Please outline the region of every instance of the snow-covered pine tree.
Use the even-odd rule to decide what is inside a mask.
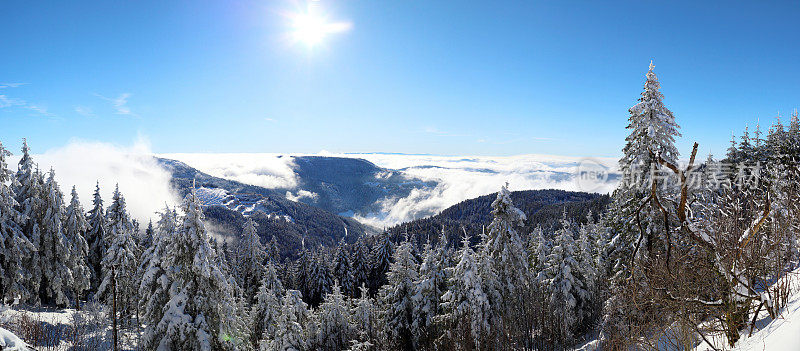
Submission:
[[[43,215],[40,229],[39,256],[39,269],[42,273],[40,284],[40,300],[48,304],[55,304],[61,306],[69,306],[68,296],[73,285],[72,273],[70,269],[71,245],[67,240],[63,230],[62,223],[65,213],[65,209],[63,195],[55,179],[55,172],[51,168],[43,189]]]
[[[393,253],[393,246],[388,233],[384,232],[378,238],[372,251],[371,264],[372,264],[370,278],[370,291],[373,296],[387,281],[387,273],[390,268],[394,254]]]
[[[359,296],[355,301],[351,313],[351,329],[356,337],[361,342],[366,342],[375,341],[376,337],[376,309],[374,301],[369,295],[369,291],[365,284],[361,284]]]
[[[386,307],[384,323],[387,333],[396,345],[397,349],[406,350],[413,350],[413,337],[412,333],[413,321],[413,296],[415,292],[415,283],[418,279],[418,270],[417,263],[412,254],[411,244],[407,241],[403,241],[399,246],[394,255],[394,259],[387,274],[387,284],[381,287],[380,295],[382,303]]]
[[[277,326],[281,311],[281,299],[285,292],[284,286],[278,277],[273,262],[269,261],[267,264],[263,278],[256,297],[256,301],[250,312],[251,322],[251,343],[256,350],[261,340],[269,341],[273,340],[278,333]]]
[[[164,315],[155,328],[155,333],[160,339],[157,350],[221,350],[226,343],[223,338],[224,327],[232,316],[234,308],[228,279],[217,265],[216,252],[212,246],[204,225],[201,204],[193,188],[184,200],[182,207],[184,215],[174,238],[167,244],[164,259],[164,266],[169,267],[168,276],[171,281],[170,298],[164,309]]]
[[[310,306],[314,307],[319,305],[326,294],[330,293],[335,279],[328,265],[328,260],[325,259],[325,253],[321,250],[317,250],[314,254],[311,263],[308,278],[308,283],[309,295],[307,299]]]
[[[88,250],[88,246],[84,238],[85,234],[89,227],[83,208],[79,200],[76,188],[73,186],[71,193],[71,200],[66,209],[65,219],[63,227],[67,242],[71,244],[69,267],[72,273],[73,283],[71,287],[71,296],[77,306],[79,300],[90,287],[91,272],[87,264]]]
[[[440,312],[439,306],[441,297],[444,293],[443,289],[446,285],[446,277],[442,263],[443,248],[434,248],[427,244],[423,254],[423,260],[419,267],[419,275],[418,279],[415,283],[415,292],[412,298],[413,302],[413,317],[412,330],[415,344],[418,349],[427,349],[433,347],[433,342],[438,334],[434,327],[434,319]]]
[[[526,293],[530,292],[529,285],[530,280],[529,273],[528,259],[524,243],[517,232],[516,228],[521,227],[526,217],[524,213],[513,205],[507,185],[502,186],[492,206],[493,222],[487,227],[488,231],[481,255],[484,264],[489,265],[497,278],[500,301],[491,301],[499,317],[494,321],[500,323],[500,328],[506,331],[501,335],[514,338],[525,338],[533,326],[524,325],[532,319],[525,316]],[[504,344],[509,342],[503,339]],[[523,342],[519,339],[515,342]]]
[[[120,318],[125,321],[134,315],[136,305],[138,301],[138,290],[140,283],[136,279],[138,268],[137,252],[138,248],[134,239],[133,226],[128,213],[124,197],[117,186],[114,191],[113,200],[106,213],[108,224],[108,234],[109,246],[101,263],[101,273],[103,280],[98,288],[96,297],[110,307],[116,294],[116,303]]]
[[[441,307],[443,314],[438,318],[443,324],[444,337],[460,346],[461,349],[486,349],[490,343],[486,340],[491,331],[492,309],[489,296],[484,292],[484,285],[474,253],[470,246],[470,237],[464,236],[462,243],[462,247],[458,254],[458,263],[452,268],[447,269],[451,271],[449,288],[442,297]]]
[[[88,213],[89,228],[85,235],[86,241],[89,247],[88,264],[91,275],[91,280],[90,291],[95,293],[103,279],[102,272],[102,261],[105,255],[109,245],[108,239],[108,223],[106,217],[102,198],[100,194],[99,182],[97,182],[93,197],[93,207]]]
[[[36,292],[29,291],[25,281],[30,278],[30,272],[25,265],[36,249],[33,244],[23,232],[19,224],[25,222],[24,215],[17,210],[18,205],[13,188],[17,180],[11,174],[6,159],[10,154],[0,142],[0,303],[9,303],[18,298],[24,300]]]
[[[311,321],[311,316],[307,306],[302,299],[301,293],[296,290],[288,290],[283,298],[281,314],[280,314],[276,328],[277,332],[273,340],[262,342],[261,350],[268,351],[303,351],[308,350],[309,342],[309,337],[306,331],[306,326]]]
[[[349,321],[349,308],[339,286],[335,284],[332,289],[332,292],[326,295],[324,301],[320,306],[318,314],[319,326],[317,331],[316,344],[320,350],[336,351],[345,349],[349,344],[352,334]]]
[[[145,328],[142,340],[143,347],[149,350],[156,349],[160,340],[160,336],[155,334],[157,325],[164,316],[164,307],[170,299],[170,293],[171,279],[168,273],[169,268],[164,261],[168,244],[176,234],[178,223],[177,213],[168,207],[158,214],[159,219],[154,229],[153,242],[151,246],[145,249],[141,266],[142,276],[140,287],[142,299],[141,303],[143,312],[142,319],[147,328]]]
[[[42,273],[39,264],[39,253],[41,222],[42,222],[44,201],[43,187],[44,183],[42,175],[31,158],[26,140],[23,138],[22,155],[18,164],[18,170],[15,176],[15,180],[11,182],[11,188],[18,204],[18,211],[22,214],[20,226],[26,239],[34,246],[34,250],[28,255],[22,257],[24,274],[23,284],[24,288],[20,289],[22,302],[28,302],[34,304],[40,304],[39,292]]]
[[[267,254],[267,260],[271,261],[276,265],[280,265],[282,261],[280,254],[280,250],[276,239],[276,235],[273,234],[269,243],[266,250]]]
[[[310,295],[309,282],[310,267],[312,258],[310,253],[303,244],[303,248],[300,250],[298,259],[295,262],[293,271],[293,279],[295,290],[298,290],[302,296],[306,296]]]
[[[615,260],[616,271],[626,270],[623,266],[632,254],[635,238],[640,233],[635,227],[636,212],[641,203],[647,196],[651,182],[651,170],[657,162],[650,156],[650,150],[665,160],[674,164],[679,154],[674,144],[675,138],[680,136],[679,128],[672,113],[663,103],[663,95],[660,91],[660,84],[653,70],[654,66],[651,62],[644,87],[637,104],[630,108],[629,124],[627,128],[630,132],[623,150],[623,157],[618,161],[623,180],[612,195],[612,203],[609,207],[608,225],[619,239],[613,241],[619,246],[614,249],[613,255]],[[651,226],[655,232],[662,227]]]
[[[582,268],[576,258],[578,254],[574,236],[573,225],[564,218],[562,222],[562,228],[555,233],[554,244],[548,257],[546,270],[548,275],[547,286],[550,293],[550,307],[553,314],[556,327],[553,331],[558,339],[563,342],[569,342],[573,341],[577,331],[579,331],[580,311],[589,298],[584,279],[581,275]]]
[[[264,262],[266,258],[266,252],[264,247],[261,242],[256,228],[257,224],[249,217],[244,225],[243,230],[236,247],[236,263],[234,267],[237,277],[238,284],[243,290],[248,304],[252,304],[255,300],[255,296],[258,291],[260,283],[264,274]]]
[[[531,234],[529,241],[528,250],[531,273],[531,279],[538,283],[542,283],[546,279],[546,275],[544,271],[546,263],[546,258],[550,250],[551,244],[549,240],[544,236],[544,232],[540,226],[537,226]]]
[[[370,272],[370,259],[369,250],[365,240],[364,236],[360,236],[356,242],[353,251],[353,256],[351,262],[351,273],[354,286],[360,287],[368,283]],[[354,290],[354,297],[360,296],[361,290]]]
[[[350,255],[343,239],[339,243],[336,249],[333,264],[333,275],[338,281],[342,293],[348,296],[354,296],[356,291],[356,286],[353,280],[352,269],[350,259]]]

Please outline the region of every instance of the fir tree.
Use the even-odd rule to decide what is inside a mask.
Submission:
[[[257,233],[256,224],[250,217],[245,224],[236,249],[236,261],[235,269],[237,273],[239,285],[243,290],[248,304],[252,304],[254,300],[264,273],[264,262],[266,258],[266,252],[264,247],[261,243],[260,238]]]
[[[336,249],[333,265],[333,274],[338,281],[341,288],[342,293],[349,296],[354,296],[356,287],[353,280],[352,269],[349,254],[344,243],[344,239],[342,239]]]
[[[124,197],[116,186],[112,203],[107,210],[108,234],[110,245],[101,263],[101,273],[103,280],[98,288],[97,298],[110,307],[116,298],[117,309],[121,318],[125,320],[133,315],[135,306],[138,300],[138,292],[139,282],[135,281],[137,274],[138,266],[137,253],[138,249],[134,239],[133,226],[128,213]]]
[[[437,334],[434,329],[434,319],[440,312],[439,306],[440,302],[440,298],[444,293],[443,287],[446,286],[446,277],[442,263],[443,248],[432,248],[428,243],[425,250],[423,260],[419,267],[419,277],[416,283],[415,295],[412,297],[414,310],[413,314],[414,318],[412,329],[415,342],[418,348],[430,348]]]
[[[285,293],[284,287],[278,277],[272,262],[268,262],[266,268],[258,293],[256,296],[256,301],[251,310],[250,315],[252,319],[251,325],[252,329],[251,340],[253,347],[256,348],[261,340],[273,340],[277,334],[278,320],[281,313],[281,298]]]
[[[102,260],[105,255],[109,245],[107,232],[108,226],[102,199],[100,194],[99,181],[93,194],[93,207],[88,214],[89,229],[86,233],[85,239],[89,247],[88,260],[88,264],[91,275],[91,286],[90,291],[96,291],[103,279],[102,272]]]
[[[370,281],[370,291],[373,296],[387,281],[387,273],[389,270],[392,262],[393,252],[392,242],[391,241],[388,234],[384,232],[377,240],[372,251],[371,264],[372,262]]]
[[[415,283],[418,279],[417,264],[411,252],[411,244],[405,240],[397,249],[394,256],[394,260],[387,275],[387,284],[381,288],[381,300],[386,307],[385,318],[386,329],[391,338],[396,342],[398,349],[407,350],[413,349],[412,329],[413,325],[413,296],[415,292]]]
[[[465,344],[463,348],[485,349],[489,346],[485,339],[491,332],[492,309],[489,296],[483,290],[484,285],[474,253],[469,244],[469,237],[465,236],[462,242],[462,248],[458,254],[459,258],[457,264],[451,268],[449,289],[442,297],[442,303],[441,307],[444,312],[440,318],[445,324],[445,335],[457,342]],[[461,338],[468,338],[465,340],[458,340]]]
[[[223,338],[224,330],[234,311],[233,300],[228,279],[217,265],[218,261],[202,220],[203,216],[200,202],[193,188],[182,204],[184,215],[175,236],[167,245],[164,258],[164,266],[169,268],[168,277],[171,281],[169,301],[164,308],[164,315],[155,328],[154,334],[161,338],[157,344],[159,350],[177,349],[184,350],[218,350],[223,348],[226,343]]]
[[[80,203],[76,188],[73,186],[71,193],[71,200],[69,205],[66,209],[66,213],[64,223],[64,233],[68,243],[71,243],[69,266],[72,273],[73,282],[72,287],[72,297],[77,301],[90,287],[91,272],[87,264],[88,250],[88,246],[84,237],[89,227],[83,208]]]
[[[333,351],[346,349],[351,336],[348,306],[339,286],[334,285],[331,293],[327,294],[324,301],[320,306],[319,311],[319,327],[317,331],[317,344],[320,349]]]
[[[22,220],[19,224],[27,241],[33,245],[34,249],[27,255],[22,256],[22,268],[24,272],[23,288],[19,289],[21,301],[36,304],[40,303],[40,284],[42,275],[39,256],[40,236],[42,218],[44,214],[43,186],[44,182],[41,174],[31,158],[26,140],[23,139],[22,156],[19,161],[16,175],[10,186],[15,197]]]
[[[159,213],[159,219],[154,229],[153,244],[144,251],[141,268],[142,276],[140,287],[143,299],[141,303],[143,308],[142,320],[149,327],[145,329],[142,341],[145,349],[156,349],[161,340],[154,327],[164,318],[164,307],[170,299],[171,278],[169,273],[170,267],[166,266],[165,260],[168,246],[175,236],[178,225],[177,213],[166,206],[163,211]]]
[[[35,292],[29,291],[26,282],[30,278],[30,271],[25,265],[33,254],[36,248],[20,228],[19,223],[25,223],[25,217],[16,209],[19,205],[15,197],[13,188],[16,184],[16,178],[12,177],[5,158],[11,154],[0,144],[0,303],[13,301],[18,298],[26,299]],[[11,183],[11,187],[6,184]]]

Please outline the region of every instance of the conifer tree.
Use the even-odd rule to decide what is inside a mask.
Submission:
[[[350,329],[349,316],[350,315],[347,303],[338,285],[334,285],[331,293],[327,294],[324,301],[320,306],[319,311],[319,327],[317,331],[317,344],[320,349],[333,351],[346,349],[352,333]]]
[[[35,304],[40,304],[39,296],[40,284],[42,275],[39,256],[40,237],[41,225],[44,214],[43,186],[44,182],[41,174],[30,156],[27,142],[23,138],[22,155],[18,164],[18,170],[11,184],[11,188],[18,205],[18,210],[21,214],[22,223],[19,223],[25,237],[34,247],[30,254],[22,256],[24,275],[23,283],[24,288],[19,290],[23,301]]]
[[[370,290],[372,295],[376,294],[379,289],[387,282],[387,273],[389,270],[392,262],[393,252],[393,246],[388,234],[388,233],[383,232],[375,243],[375,246],[372,251],[371,264],[372,262],[370,281]]]
[[[164,315],[157,325],[154,334],[159,337],[158,350],[178,349],[183,350],[218,350],[223,348],[226,343],[223,337],[225,331],[224,326],[228,325],[234,311],[233,300],[228,278],[218,266],[218,259],[202,221],[203,215],[200,202],[193,188],[184,200],[182,207],[184,215],[175,236],[167,245],[164,260],[165,267],[169,267],[168,276],[171,281],[169,301],[164,308]]]
[[[385,326],[388,334],[395,342],[398,349],[407,350],[413,349],[412,329],[413,325],[413,296],[415,292],[415,283],[418,279],[418,271],[417,264],[411,252],[411,244],[405,240],[397,249],[394,256],[394,260],[387,274],[387,284],[381,288],[381,300],[386,307],[385,318]]]
[[[71,287],[72,291],[72,297],[77,302],[90,287],[91,272],[87,264],[88,252],[88,246],[84,238],[85,234],[89,227],[83,208],[80,203],[76,188],[73,186],[71,193],[71,200],[68,207],[67,205],[64,223],[64,232],[67,242],[71,244],[69,267],[72,273],[73,283]]]
[[[307,306],[302,300],[300,292],[296,290],[288,290],[283,299],[282,308],[276,328],[277,332],[275,338],[267,342],[262,343],[262,350],[268,350],[301,351],[308,350],[309,340],[306,328],[310,321],[311,317]]]
[[[89,228],[85,235],[85,239],[89,248],[88,255],[88,264],[91,275],[91,280],[90,291],[96,291],[103,279],[102,272],[102,261],[105,255],[109,245],[108,229],[108,225],[98,182],[93,195],[93,208],[89,211],[88,216]]]
[[[281,313],[281,299],[285,292],[284,286],[278,277],[272,262],[268,262],[265,271],[255,302],[250,312],[252,332],[251,337],[251,341],[254,348],[257,348],[260,340],[273,340],[277,334],[278,320]]]
[[[352,278],[354,286],[360,287],[368,283],[370,272],[370,261],[369,250],[364,240],[364,236],[357,238],[353,252],[353,257],[351,261],[351,266]],[[361,289],[354,291],[353,296],[360,296]]]
[[[412,329],[416,346],[423,349],[432,347],[432,343],[437,334],[434,328],[434,319],[440,312],[439,306],[440,302],[440,298],[444,293],[443,287],[446,287],[446,277],[442,263],[443,248],[432,248],[429,243],[425,248],[423,260],[419,267],[419,275],[418,279],[415,283],[415,293],[412,298],[413,302],[413,319]]]
[[[562,218],[562,228],[555,233],[554,245],[547,259],[547,272],[548,278],[546,282],[550,294],[550,307],[554,315],[557,327],[554,331],[559,339],[564,342],[571,342],[578,330],[580,318],[580,311],[584,304],[588,302],[589,297],[585,282],[580,275],[582,268],[576,259],[577,253],[572,224]]]
[[[250,218],[248,218],[238,242],[236,250],[236,261],[235,269],[237,273],[239,285],[243,290],[248,304],[252,304],[254,300],[264,273],[264,262],[266,258],[266,252],[264,247],[261,243],[256,227],[257,224]]]
[[[458,254],[459,258],[457,264],[451,268],[449,289],[442,297],[442,303],[441,307],[444,313],[440,318],[444,324],[445,336],[457,343],[462,344],[464,349],[486,349],[489,344],[486,339],[491,331],[492,309],[489,296],[484,292],[484,284],[474,253],[469,244],[469,237],[465,236],[462,242],[462,248]]]
[[[124,197],[117,186],[113,196],[113,201],[107,211],[109,246],[101,263],[101,273],[103,280],[98,288],[97,298],[108,306],[112,305],[116,300],[117,310],[123,322],[133,316],[138,299],[138,289],[140,282],[136,281],[138,266],[138,248],[134,239],[133,226],[128,213]]]
[[[11,302],[18,298],[24,299],[36,292],[29,291],[26,282],[30,277],[30,271],[25,265],[33,254],[36,248],[23,232],[19,224],[25,222],[24,215],[17,210],[19,204],[15,198],[14,188],[16,184],[16,178],[12,177],[5,158],[11,154],[0,144],[0,303]]]
[[[353,278],[352,270],[349,253],[348,252],[343,239],[342,239],[336,249],[333,265],[333,275],[338,280],[342,293],[348,296],[354,296],[356,287]]]
[[[177,213],[168,207],[158,214],[159,218],[154,229],[153,242],[151,246],[144,250],[141,268],[142,277],[140,288],[142,298],[143,322],[149,327],[145,329],[142,341],[145,349],[156,349],[160,340],[159,335],[155,335],[156,327],[164,316],[164,307],[170,299],[171,278],[169,273],[170,267],[166,266],[164,259],[166,258],[168,245],[175,236],[178,225]]]

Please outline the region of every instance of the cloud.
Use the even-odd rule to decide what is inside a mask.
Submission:
[[[7,88],[15,88],[24,85],[28,84],[26,83],[0,83],[0,89]]]
[[[277,120],[272,118],[264,118],[265,121],[274,123],[278,121]]]
[[[95,115],[92,108],[84,106],[76,106],[74,109],[75,112],[83,116],[90,117],[94,117]]]
[[[214,176],[272,189],[294,189],[297,185],[297,179],[293,169],[293,158],[278,154],[201,154],[179,153],[177,154],[164,154],[158,156],[181,161],[199,170]]]
[[[93,94],[96,96],[111,103],[113,107],[117,114],[121,115],[138,116],[134,113],[133,113],[128,105],[128,100],[132,94],[128,93],[121,93],[118,97],[114,98],[107,97],[99,94]]]
[[[85,211],[91,208],[95,184],[99,181],[105,206],[109,206],[116,183],[124,195],[131,215],[145,225],[147,220],[154,217],[154,213],[168,204],[172,206],[180,202],[170,185],[170,174],[155,162],[147,141],[141,138],[129,146],[120,146],[99,142],[74,140],[62,147],[48,150],[42,154],[33,154],[33,158],[43,172],[48,171],[51,167],[55,170],[57,179],[68,202],[71,187],[75,185]],[[18,163],[19,156],[17,152],[9,164]],[[37,145],[30,145],[35,149]]]
[[[0,108],[18,108],[33,111],[37,115],[53,118],[58,116],[48,111],[46,107],[39,104],[34,104],[22,99],[14,97],[4,94],[0,94]],[[9,88],[14,88],[27,84],[25,83],[0,83],[0,89]]]

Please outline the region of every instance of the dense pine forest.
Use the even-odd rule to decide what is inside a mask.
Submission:
[[[240,237],[228,241],[212,235],[206,227],[204,209],[194,190],[188,192],[179,206],[166,207],[147,223],[133,221],[119,187],[110,200],[100,197],[100,185],[84,208],[74,187],[67,197],[56,179],[56,170],[40,170],[25,143],[15,172],[7,160],[10,153],[0,145],[0,297],[2,301],[0,325],[39,349],[116,350],[558,350],[576,348],[588,342],[604,350],[661,349],[667,344],[691,350],[703,338],[722,334],[731,347],[763,310],[776,318],[793,290],[789,284],[773,284],[797,266],[800,250],[800,167],[800,118],[796,111],[785,126],[778,118],[763,132],[761,125],[733,140],[726,156],[699,155],[697,142],[691,150],[677,150],[675,140],[682,135],[675,116],[666,108],[652,63],[637,103],[629,109],[628,133],[619,166],[623,178],[611,196],[562,192],[510,192],[506,185],[490,196],[464,202],[436,216],[393,227],[377,235],[363,235],[326,246],[305,247],[294,253],[282,256],[274,235],[267,241],[252,218],[244,218]],[[70,311],[70,328],[56,328],[45,320],[10,311]],[[524,196],[556,197],[559,204],[519,205]]]

